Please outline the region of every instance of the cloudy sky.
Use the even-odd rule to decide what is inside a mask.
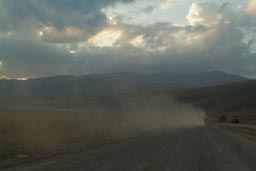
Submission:
[[[256,0],[210,0],[204,1],[186,0],[59,0],[0,0],[0,78],[22,78],[39,77],[53,75],[81,75],[91,73],[122,72],[138,72],[142,73],[161,72],[200,72],[216,70],[220,70],[230,73],[256,78]]]

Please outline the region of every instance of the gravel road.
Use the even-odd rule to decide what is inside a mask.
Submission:
[[[215,127],[196,127],[192,128],[187,128],[158,132],[131,139],[127,141],[110,145],[89,151],[81,152],[74,154],[60,156],[40,161],[36,161],[11,168],[1,169],[4,171],[256,171],[256,141],[255,143],[240,136],[226,131],[221,128]]]

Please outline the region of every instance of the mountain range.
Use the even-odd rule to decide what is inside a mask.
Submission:
[[[73,96],[81,97],[111,95],[126,93],[131,93],[145,91],[155,91],[163,89],[174,89],[195,88],[220,85],[232,82],[238,82],[247,80],[246,78],[239,76],[229,74],[219,71],[212,71],[214,72],[196,73],[159,73],[149,74],[127,73],[92,74],[81,76],[55,76],[51,77],[30,79],[26,81],[10,80],[0,80],[0,97],[3,98],[14,97],[12,98],[25,97],[75,97]]]

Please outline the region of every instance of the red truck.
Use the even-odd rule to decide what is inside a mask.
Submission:
[[[231,123],[237,124],[241,123],[240,122],[238,115],[233,115],[232,120],[231,118]]]

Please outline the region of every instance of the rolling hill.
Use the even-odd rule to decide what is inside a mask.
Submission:
[[[252,123],[256,123],[256,81],[251,79],[250,81],[246,81],[238,83],[231,83],[223,85],[196,89],[191,89],[184,91],[179,92],[178,95],[179,100],[198,106],[203,109],[207,111],[208,116],[214,119],[218,119],[219,116],[223,114],[227,115],[230,118],[233,114],[239,115],[242,121]]]
[[[52,97],[75,97],[82,98],[90,96],[91,97],[106,95],[115,95],[124,93],[128,93],[144,91],[152,91],[164,89],[175,89],[192,88],[219,85],[234,82],[238,82],[246,80],[245,78],[239,76],[227,74],[219,71],[212,71],[214,72],[184,74],[178,73],[166,73],[148,74],[126,73],[95,74],[93,74],[82,76],[58,76],[43,78],[31,79],[26,81],[10,80],[0,80],[0,97],[4,98],[43,97],[47,98]]]

